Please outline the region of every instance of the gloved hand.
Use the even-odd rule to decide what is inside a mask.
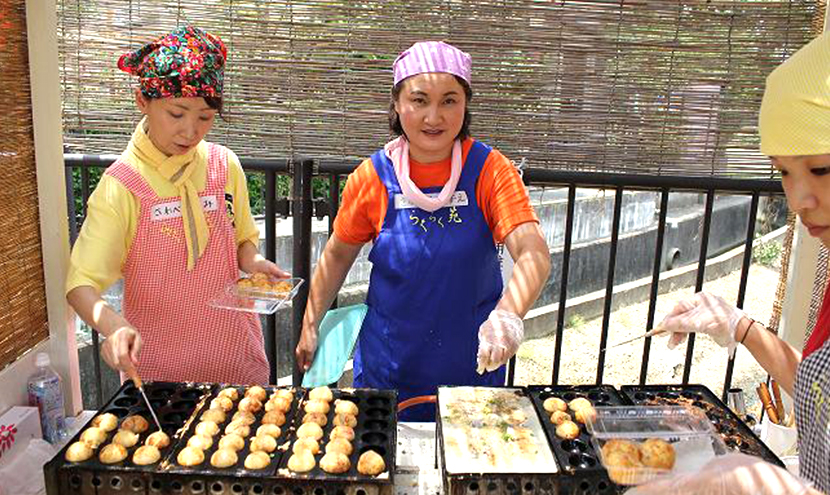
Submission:
[[[494,371],[507,362],[517,351],[524,337],[523,321],[519,316],[506,310],[494,309],[490,314],[487,320],[482,323],[479,329],[479,345],[477,357],[477,372],[482,375],[486,371]]]
[[[738,324],[745,313],[720,297],[704,292],[699,292],[690,298],[679,302],[657,327],[672,333],[667,346],[672,349],[686,340],[688,333],[704,333],[710,335],[716,343],[723,347],[727,347],[731,357],[737,347],[735,335]]]
[[[626,492],[626,495],[658,495],[673,494],[696,495],[775,495],[784,494],[793,495],[818,493],[811,489],[811,484],[791,474],[786,470],[766,462],[759,458],[742,454],[728,454],[711,460],[699,471],[687,474],[677,475],[670,478],[649,483],[636,487]]]

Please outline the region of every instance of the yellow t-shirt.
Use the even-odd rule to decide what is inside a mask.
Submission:
[[[119,180],[104,174],[88,200],[87,215],[72,251],[66,285],[66,293],[79,286],[90,286],[102,293],[122,276],[122,269],[135,235],[140,213],[140,201]],[[232,197],[232,208],[228,208],[234,222],[237,246],[248,240],[258,247],[259,231],[252,217],[245,175],[238,158],[232,151],[228,150],[228,169],[225,193]],[[151,151],[152,162],[139,159],[128,147],[121,155],[121,159],[137,170],[160,198],[178,198],[178,191],[175,185],[159,173],[156,160],[161,161],[166,156],[154,147],[143,129],[132,138],[143,140],[142,149]],[[196,166],[191,179],[199,193],[205,190],[207,162],[207,143],[202,141],[196,154]]]

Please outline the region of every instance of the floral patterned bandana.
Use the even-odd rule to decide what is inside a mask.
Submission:
[[[227,55],[226,47],[220,38],[193,26],[183,26],[134,51],[121,55],[117,66],[122,70],[139,77],[141,91],[148,98],[190,97],[222,97],[224,67]]]

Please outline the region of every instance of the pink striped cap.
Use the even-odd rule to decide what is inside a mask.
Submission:
[[[450,73],[464,79],[469,85],[471,73],[471,59],[470,55],[444,42],[427,41],[416,43],[399,55],[393,64],[394,81],[393,85],[397,85],[401,81],[411,76],[423,73],[434,72]]]

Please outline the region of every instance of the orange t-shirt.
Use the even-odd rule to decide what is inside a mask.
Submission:
[[[506,236],[522,223],[539,221],[530,204],[528,195],[519,175],[511,162],[494,148],[485,161],[476,186],[476,198],[497,244],[503,243]],[[343,194],[342,205],[335,219],[334,230],[340,240],[353,244],[361,244],[374,240],[380,232],[386,214],[388,202],[388,192],[377,174],[370,158],[365,161],[348,177]],[[450,158],[439,162],[424,164],[410,160],[410,176],[415,185],[422,189],[429,187],[441,187],[449,180],[451,168]],[[462,158],[465,162],[474,139],[470,138],[462,142]]]

